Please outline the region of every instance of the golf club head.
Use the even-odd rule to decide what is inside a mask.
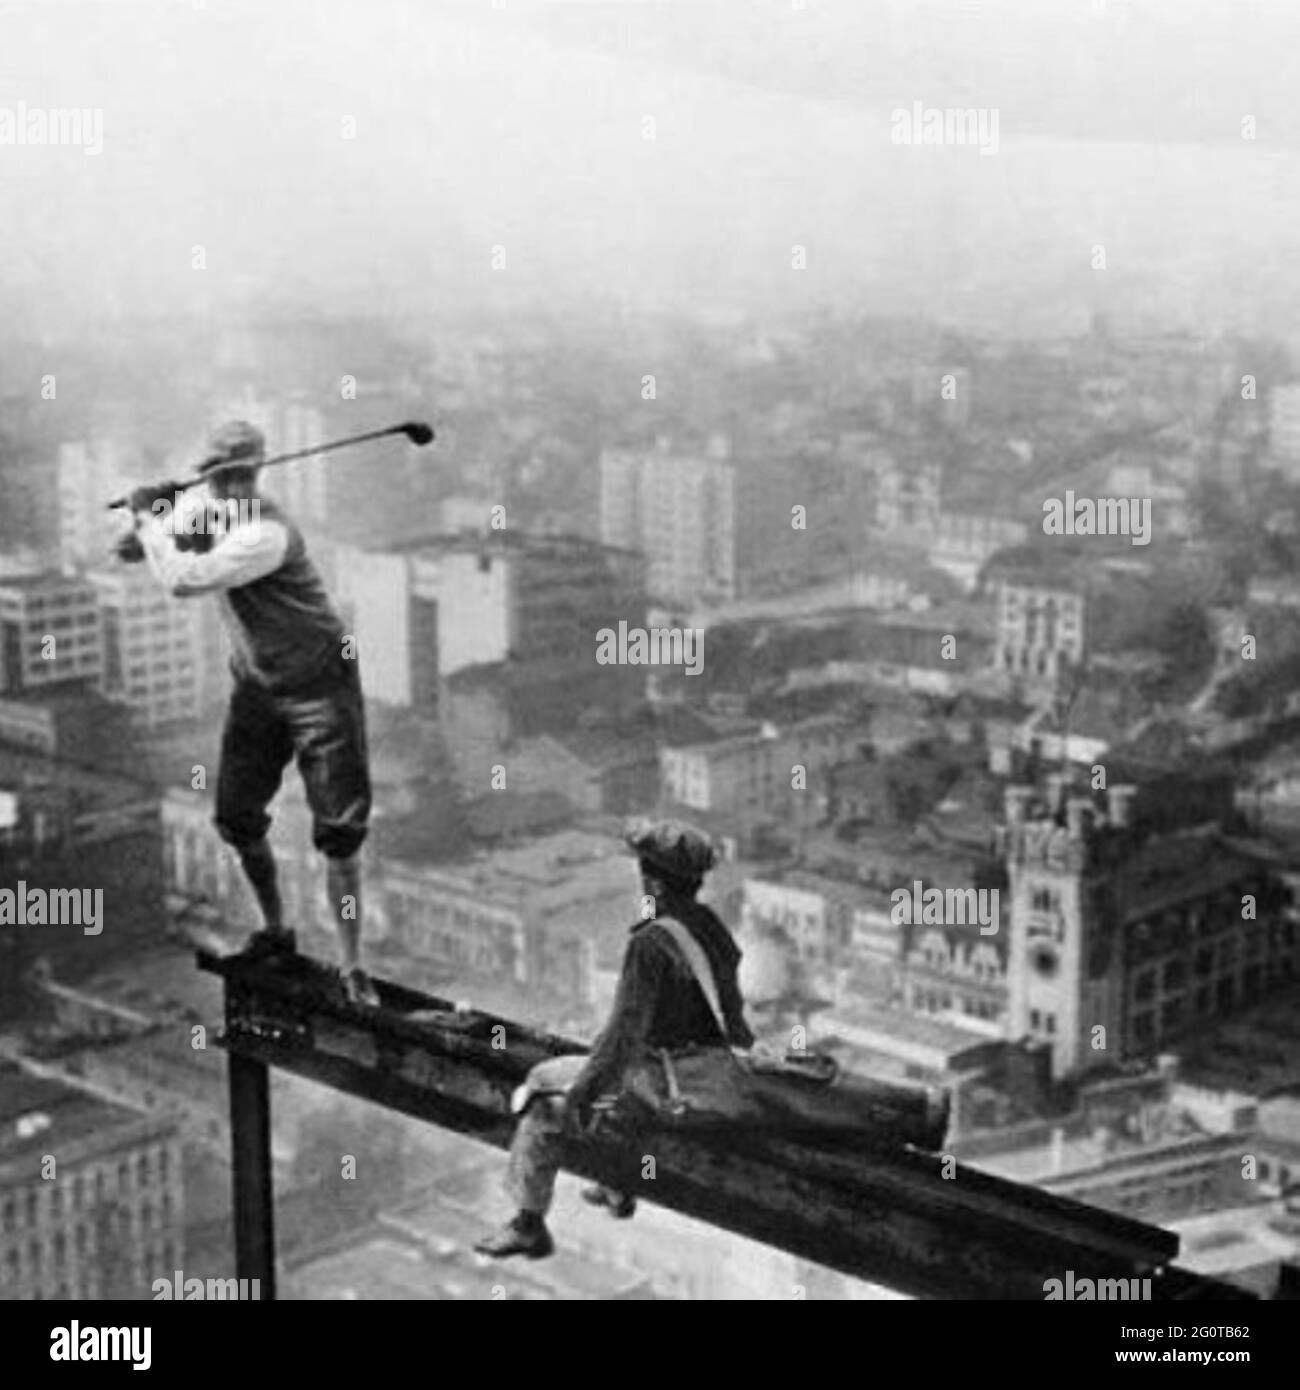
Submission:
[[[434,438],[434,430],[426,423],[415,421],[411,421],[400,426],[400,432],[406,435],[413,444],[421,447],[430,443]]]

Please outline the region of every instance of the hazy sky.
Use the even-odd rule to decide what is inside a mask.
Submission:
[[[0,306],[10,320],[68,330],[120,312],[245,312],[241,306],[314,305],[324,310],[471,305],[505,285],[529,299],[627,295],[632,304],[791,309],[810,302],[915,309],[998,330],[1047,328],[1107,304],[1142,307],[1189,322],[1287,328],[1297,313],[1297,130],[1285,124],[1300,5],[1080,0],[930,4],[877,0],[645,0],[413,0],[115,0],[111,3],[0,4],[0,106],[102,108],[104,151],[0,145]],[[999,153],[891,144],[890,110],[912,105],[998,105]],[[1239,138],[1242,114],[1262,120],[1255,143]],[[1090,268],[1093,244],[1106,245],[1107,272]],[[791,270],[793,245],[807,247],[807,271]],[[207,270],[191,269],[191,247],[203,245]],[[342,138],[343,118],[356,117],[356,139]],[[505,269],[492,268],[492,247],[505,247]]]

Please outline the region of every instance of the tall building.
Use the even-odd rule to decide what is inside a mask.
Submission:
[[[15,576],[0,580],[0,692],[25,692],[69,681],[85,681],[97,686],[102,682],[104,661],[102,627],[95,587],[83,578],[49,571],[38,574]]]
[[[714,436],[703,451],[676,451],[664,436],[649,450],[606,449],[601,456],[601,539],[606,545],[643,551],[647,560],[647,586],[651,597],[658,602],[681,606],[726,601],[737,597],[736,531],[737,527],[737,472],[726,437]]]
[[[1031,687],[1054,688],[1062,675],[1065,663],[1076,665],[1082,661],[1085,647],[1085,596],[1081,589],[1066,582],[1009,576],[1000,582],[998,596],[998,623],[994,663],[1000,672]]]
[[[75,441],[60,444],[58,467],[60,561],[65,568],[104,562],[114,530],[106,515],[105,508],[109,500],[128,491],[132,485],[121,449],[111,443]]]
[[[174,1118],[148,1116],[7,1065],[0,1069],[0,1300],[147,1299],[152,1282],[182,1268],[184,1220],[181,1141]]]
[[[715,433],[702,449],[679,449],[663,436],[650,448],[607,448],[601,455],[601,539],[610,545],[641,551],[646,556],[648,593],[653,601],[672,609],[710,608],[755,595],[783,594],[854,573],[861,559],[861,471],[831,457],[833,449],[809,440],[791,425],[734,455],[730,438]]]
[[[145,567],[94,570],[87,577],[97,592],[102,619],[104,646],[103,691],[110,698],[127,706],[139,723],[147,727],[198,718],[202,705],[202,642],[204,609],[192,600],[178,600],[167,594]]]
[[[584,672],[598,686],[612,670],[596,663],[599,630],[626,622],[634,627],[645,622],[641,557],[576,537],[497,534],[444,537],[378,552],[352,552],[339,565],[340,602],[358,640],[363,682],[370,698],[431,713],[437,708],[439,681],[462,671],[509,661],[516,670],[565,667]]]
[[[1269,408],[1269,461],[1273,467],[1284,472],[1291,481],[1300,481],[1300,382],[1274,388],[1270,393]]]
[[[1103,808],[1088,795],[1069,795],[1065,779],[1057,777],[1043,798],[1033,787],[1012,785],[1006,792],[1005,844],[1010,888],[1009,994],[1007,1024],[1012,1040],[1028,1036],[1051,1046],[1054,1074],[1069,1075],[1132,1057],[1152,1056],[1215,1017],[1254,1001],[1267,989],[1296,975],[1300,954],[1284,887],[1266,858],[1206,817],[1204,786],[1164,787],[1158,805],[1132,785],[1111,785]]]

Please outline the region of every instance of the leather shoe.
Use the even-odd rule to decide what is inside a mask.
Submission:
[[[531,1259],[543,1258],[553,1253],[554,1243],[545,1223],[539,1217],[532,1221],[523,1221],[517,1216],[498,1231],[476,1242],[473,1248],[478,1253],[496,1258],[505,1258],[519,1253]]]
[[[634,1196],[600,1185],[584,1187],[581,1192],[582,1198],[590,1204],[607,1208],[612,1216],[618,1219],[628,1219],[635,1213],[637,1203]]]

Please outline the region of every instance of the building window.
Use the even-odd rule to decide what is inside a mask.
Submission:
[[[1045,1030],[1048,1035],[1054,1035],[1056,1031],[1056,1017],[1054,1013],[1046,1013],[1044,1016]]]
[[[1155,970],[1148,969],[1141,972],[1136,977],[1134,989],[1134,997],[1135,1001],[1144,1003],[1149,1002],[1153,999],[1155,990]]]
[[[1030,1027],[1032,1031],[1038,1031],[1041,1026],[1041,1016],[1039,1010],[1035,1009],[1030,1011]]]

